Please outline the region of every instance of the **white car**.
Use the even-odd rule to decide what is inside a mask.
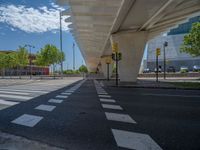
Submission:
[[[196,65],[193,66],[193,71],[195,72],[199,72],[200,70],[200,66]]]
[[[187,66],[181,66],[180,68],[180,72],[183,73],[189,72],[189,70]]]

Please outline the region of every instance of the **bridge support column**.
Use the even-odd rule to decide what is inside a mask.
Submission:
[[[147,41],[148,33],[149,32],[142,31],[140,32],[125,32],[113,34],[111,37],[111,43],[115,42],[116,44],[117,42],[119,50],[122,54],[122,60],[119,61],[119,75],[120,81],[125,82],[136,82],[143,55],[145,46]]]
[[[102,57],[101,60],[101,69],[103,70],[101,70],[105,78],[108,79],[108,76],[110,80],[111,77],[112,75],[112,68],[113,64],[111,60],[110,61],[111,58],[106,57]],[[109,73],[109,76],[108,75]]]

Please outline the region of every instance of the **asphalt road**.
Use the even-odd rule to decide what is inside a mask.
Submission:
[[[147,150],[163,149],[170,150],[200,150],[200,91],[171,90],[123,88],[107,87],[102,87],[98,82],[91,80],[87,80],[72,84],[63,88],[40,96],[0,111],[0,129],[1,131],[25,137],[29,139],[43,142],[53,146],[71,150],[124,150],[128,149]]]

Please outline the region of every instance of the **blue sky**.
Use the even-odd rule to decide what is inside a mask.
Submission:
[[[28,44],[36,46],[32,51],[36,53],[41,48],[48,43],[53,44],[60,48],[59,33],[59,11],[66,8],[62,8],[55,3],[55,0],[1,0],[0,3],[0,50],[16,50],[19,45],[23,45]],[[63,19],[63,50],[66,55],[66,60],[64,63],[64,69],[72,69],[72,61],[73,63],[72,56],[72,46],[74,41],[75,45],[76,43],[74,39],[68,30],[69,23],[64,22],[66,15]],[[83,63],[85,64],[79,49],[77,45],[75,46],[76,62],[76,70]]]

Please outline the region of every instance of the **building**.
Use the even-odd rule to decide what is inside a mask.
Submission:
[[[7,76],[9,75],[13,76],[21,74],[22,75],[30,75],[32,72],[32,75],[49,75],[49,68],[48,66],[44,67],[42,66],[38,66],[35,64],[34,63],[35,58],[36,60],[36,56],[33,54],[29,54],[29,65],[26,66],[21,68],[17,67],[6,69],[0,69],[0,73],[1,77],[3,75]],[[1,50],[0,53],[7,54],[15,52],[16,51],[8,50]]]
[[[178,71],[179,71],[181,66],[186,66],[190,69],[188,70],[192,70],[194,65],[200,65],[200,57],[193,57],[190,55],[185,53],[181,53],[180,50],[180,48],[183,42],[184,36],[186,34],[189,32],[194,22],[198,22],[200,19],[200,15],[199,17],[195,17],[190,19],[187,23],[184,23],[180,25],[176,28],[172,29],[168,32],[167,36],[159,36],[153,39],[148,42],[147,57],[147,68],[149,68],[153,72],[156,66],[156,48],[161,48],[161,54],[159,57],[159,67],[160,65],[163,70],[163,59],[164,61],[163,52],[164,48],[163,47],[164,42],[166,41],[168,42],[168,46],[166,48],[166,68],[170,67],[168,66],[173,66],[177,72]]]

